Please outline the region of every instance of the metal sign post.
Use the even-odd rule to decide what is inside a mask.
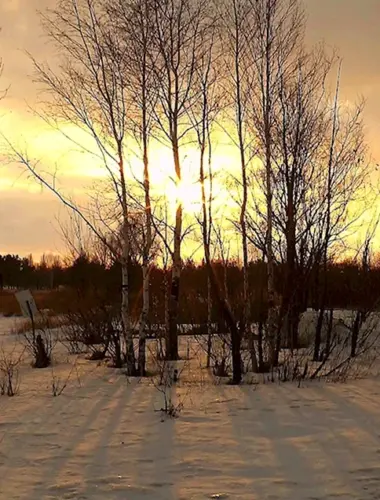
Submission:
[[[20,306],[21,311],[24,317],[30,318],[32,324],[33,338],[35,338],[35,317],[38,313],[38,309],[35,302],[34,298],[30,290],[23,290],[25,291],[20,291],[15,294],[17,300]]]

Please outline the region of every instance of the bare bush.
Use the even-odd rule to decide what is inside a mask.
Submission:
[[[64,323],[64,318],[61,316],[53,316],[49,314],[44,314],[33,319],[33,322],[29,319],[25,319],[17,323],[14,329],[13,327],[12,334],[23,335],[32,331],[33,329],[33,324],[35,329],[40,330],[45,329],[47,325],[52,329],[60,328]]]
[[[209,324],[195,324],[188,325],[187,332],[189,335],[193,335],[195,340],[201,351],[205,352],[206,358],[206,367],[211,368],[214,375],[221,378],[228,377],[231,372],[231,362],[230,358],[232,349],[230,335],[220,333],[219,325],[211,323]]]
[[[18,394],[20,385],[19,371],[19,367],[22,362],[24,357],[25,349],[20,352],[16,343],[11,351],[6,351],[2,345],[0,348],[0,395],[5,395],[9,397],[12,397]]]
[[[46,368],[51,365],[52,352],[57,341],[57,335],[55,335],[53,331],[56,327],[56,325],[49,316],[45,316],[41,314],[36,323],[33,318],[30,324],[31,328],[30,330],[25,329],[25,330],[21,337],[26,350],[33,356],[32,366],[35,368]]]
[[[321,350],[318,360],[314,360],[314,344],[307,342],[308,334],[305,335],[305,347],[295,350],[281,349],[278,366],[269,371],[266,380],[273,382],[298,382],[299,387],[304,380],[324,380],[336,382],[343,382],[376,373],[376,362],[379,356],[380,320],[378,313],[372,313],[358,326],[357,316],[358,312],[345,311],[342,319],[338,311],[331,311],[325,316],[321,339]],[[356,348],[353,355],[352,348],[352,340],[354,336]]]
[[[83,343],[80,335],[78,335],[78,330],[76,325],[68,324],[64,324],[61,329],[60,340],[62,344],[66,349],[69,355],[77,355],[82,353],[85,351],[85,347]]]
[[[216,338],[213,344],[213,348],[210,354],[211,360],[212,360],[213,372],[214,375],[219,378],[224,378],[228,377],[231,372],[231,361],[230,356],[231,350],[230,339],[225,335],[220,334]]]
[[[53,367],[51,371],[52,378],[51,379],[51,388],[53,397],[57,397],[63,394],[69,383],[75,371],[77,377],[78,385],[81,386],[81,384],[77,366],[78,356],[68,373],[67,377],[62,378],[56,374]]]
[[[184,406],[184,400],[181,398],[177,401],[174,396],[175,392],[174,388],[179,382],[188,362],[182,364],[181,369],[177,369],[177,362],[169,361],[165,359],[162,360],[157,358],[156,352],[158,349],[158,345],[156,350],[150,349],[150,359],[154,364],[154,375],[152,381],[153,385],[162,396],[163,403],[160,409],[156,410],[161,413],[162,417],[178,418]]]
[[[155,388],[162,394],[163,398],[163,405],[160,409],[162,416],[166,416],[172,418],[177,418],[183,409],[184,405],[182,400],[178,401],[174,401],[173,394],[173,387],[178,380],[179,375],[177,369],[173,369],[169,366],[168,362],[163,362],[161,365],[161,370],[158,376],[159,380],[156,384],[154,381]]]
[[[102,304],[90,307],[82,307],[76,311],[69,312],[66,316],[65,320],[65,324],[62,329],[62,334],[63,342],[66,346],[70,354],[80,354],[86,346],[90,352],[90,359],[99,361],[105,359],[107,355],[111,357],[113,366],[120,369],[124,364],[122,338],[122,324],[120,314],[116,308]]]

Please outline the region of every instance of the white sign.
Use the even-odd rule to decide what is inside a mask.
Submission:
[[[29,290],[25,290],[16,293],[15,295],[18,302],[20,306],[21,311],[24,317],[31,318],[31,316],[35,317],[38,313],[38,310],[34,298]]]

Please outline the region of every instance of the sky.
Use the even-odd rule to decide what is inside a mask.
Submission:
[[[66,192],[80,197],[84,186],[92,181],[93,169],[90,173],[81,168],[81,159],[73,153],[67,142],[39,119],[31,110],[37,106],[41,89],[33,81],[31,64],[26,54],[27,50],[40,61],[54,61],[54,52],[42,33],[36,8],[42,11],[48,6],[54,5],[54,0],[0,0],[0,52],[4,65],[4,72],[0,82],[0,88],[8,88],[7,97],[0,104],[0,130],[23,149],[28,151],[44,165],[58,166],[63,175],[63,186]],[[304,0],[308,16],[307,38],[312,43],[324,40],[329,47],[335,48],[343,59],[342,98],[352,103],[362,96],[366,102],[365,121],[367,138],[374,159],[380,163],[380,35],[377,22],[380,18],[380,0]],[[52,195],[42,190],[17,166],[7,163],[1,156],[0,171],[0,253],[17,253],[24,255],[31,253],[38,256],[45,252],[56,253],[64,251],[64,244],[59,232],[57,218],[63,217],[59,204]],[[221,165],[223,166],[223,153],[219,153]]]

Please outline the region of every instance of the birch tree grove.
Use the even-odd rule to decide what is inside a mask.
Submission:
[[[347,242],[348,234],[362,214],[361,197],[370,177],[363,128],[363,104],[344,106],[339,98],[343,70],[340,63],[335,90],[329,91],[330,77],[339,60],[322,45],[307,48],[305,42],[306,17],[300,0],[57,0],[56,7],[42,15],[44,31],[56,50],[59,64],[53,67],[33,59],[37,82],[47,94],[42,118],[88,155],[88,170],[100,165],[103,173],[95,198],[88,194],[89,205],[80,205],[58,188],[57,175],[41,171],[38,163],[9,143],[13,157],[82,221],[119,267],[120,290],[117,308],[123,322],[117,345],[123,348],[116,365],[126,365],[128,376],[147,376],[147,334],[152,321],[160,333],[165,322],[166,360],[179,361],[178,327],[182,321],[181,281],[183,261],[193,250],[186,224],[190,219],[207,271],[207,309],[197,328],[207,322],[208,350],[207,365],[210,369],[213,323],[219,322],[223,339],[230,338],[229,366],[234,384],[242,382],[245,368],[256,373],[280,369],[285,351],[296,352],[301,347],[300,326],[302,314],[311,302],[318,311],[309,362],[325,364],[334,344],[331,335],[324,335],[328,302],[328,270],[335,249]],[[186,211],[186,167],[196,171],[199,209]],[[131,305],[133,277],[131,269],[137,262],[142,276],[136,303]],[[160,295],[151,296],[157,269],[164,267]],[[216,158],[220,146],[228,145],[233,156]],[[229,281],[234,259],[238,269],[235,287]],[[352,357],[357,356],[359,331],[352,337]],[[224,206],[216,228],[214,207],[218,202]],[[160,164],[165,163],[165,180],[155,182]],[[362,274],[369,273],[368,247],[362,265]],[[168,181],[173,181],[175,200],[168,200]],[[165,313],[155,311],[155,321],[151,309],[164,302]],[[227,179],[224,186],[215,187],[218,178]],[[161,151],[169,152],[169,159],[160,158]],[[226,185],[233,178],[235,193]],[[224,283],[218,274],[223,263]],[[195,302],[201,293],[190,295]],[[356,329],[364,322],[358,317]]]

